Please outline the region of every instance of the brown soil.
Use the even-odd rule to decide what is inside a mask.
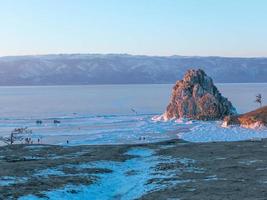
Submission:
[[[110,169],[83,169],[82,173],[88,175],[78,176],[82,172],[73,166],[85,163],[103,160],[110,160],[119,162],[123,162],[134,157],[125,154],[131,147],[144,147],[155,150],[157,156],[170,161],[168,162],[160,162],[151,171],[154,173],[171,170],[174,175],[168,178],[165,177],[148,180],[147,184],[157,184],[164,185],[172,181],[178,183],[164,189],[152,191],[144,195],[141,199],[188,199],[192,200],[207,199],[217,200],[222,199],[267,199],[267,140],[255,141],[228,142],[206,143],[190,143],[179,140],[174,140],[154,144],[134,145],[123,145],[83,146],[69,147],[42,145],[16,145],[0,147],[0,177],[10,176],[23,177],[28,177],[27,181],[6,186],[0,186],[0,199],[16,199],[21,196],[32,194],[43,196],[43,192],[63,187],[69,184],[80,185],[89,185],[97,181],[96,173],[111,173]],[[36,171],[44,169],[61,167],[59,166],[65,166],[61,169],[69,176],[59,176],[55,174],[40,178],[32,176]],[[189,159],[193,162],[184,163],[178,162],[179,159]],[[135,171],[129,171],[129,176],[135,173],[140,173]],[[75,194],[76,191],[68,191]]]

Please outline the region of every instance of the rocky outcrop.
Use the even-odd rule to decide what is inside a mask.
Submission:
[[[183,80],[178,80],[173,88],[170,102],[163,116],[165,120],[176,118],[186,118],[202,120],[211,120],[222,119],[226,116],[236,114],[236,109],[232,106],[231,102],[227,100],[227,98],[223,97],[213,83],[212,79],[202,70],[198,69],[199,70],[188,70],[184,76]]]
[[[231,125],[241,125],[242,127],[249,128],[259,128],[265,126],[267,126],[267,106],[265,106],[261,108],[255,110],[241,115],[229,116],[225,117],[224,119],[223,126],[225,127]]]

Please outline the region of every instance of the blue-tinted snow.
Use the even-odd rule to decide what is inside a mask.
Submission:
[[[177,173],[171,170],[159,170],[155,171],[156,164],[163,163],[178,162],[186,167],[182,169],[185,172],[193,172],[197,173],[204,170],[196,168],[192,165],[195,161],[187,158],[175,159],[157,156],[154,154],[153,150],[146,148],[132,148],[125,154],[138,156],[123,162],[105,161],[101,161],[79,165],[76,167],[81,168],[103,168],[112,170],[112,173],[96,174],[100,179],[93,184],[88,186],[84,185],[75,186],[71,185],[67,185],[66,187],[52,191],[45,192],[46,196],[51,200],[66,199],[92,199],[101,200],[116,199],[129,200],[138,198],[152,190],[159,190],[167,187],[171,187],[176,184],[187,182],[192,180],[169,180]],[[28,195],[20,198],[20,200],[29,200],[42,199],[32,195]],[[148,180],[152,179],[165,180],[163,179],[168,178],[160,184],[156,182],[148,184]]]
[[[25,177],[18,177],[6,176],[2,176],[4,177],[0,177],[0,186],[6,186],[14,184],[23,183],[27,181],[27,178]]]

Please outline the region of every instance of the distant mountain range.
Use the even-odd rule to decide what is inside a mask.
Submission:
[[[18,56],[0,57],[0,85],[57,85],[80,84],[145,84],[168,83],[174,83],[176,80],[181,79],[186,70],[190,68],[202,68],[216,82],[224,83],[231,82],[237,83],[244,82],[267,82],[267,58],[240,58],[218,57],[196,57],[174,56],[167,57],[153,56],[137,56],[125,54],[61,54],[57,55],[27,56]]]

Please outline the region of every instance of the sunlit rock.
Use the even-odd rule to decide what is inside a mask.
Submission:
[[[245,128],[253,128],[253,129],[266,127],[267,125],[267,106],[265,106],[263,107],[250,112],[244,114],[233,116],[228,116],[224,118],[223,126],[226,127],[232,125],[239,125]]]
[[[202,70],[198,69],[199,70],[188,70],[184,76],[182,80],[177,81],[173,88],[170,102],[163,116],[164,119],[182,118],[186,118],[202,120],[212,120],[221,119],[226,116],[236,114],[236,110],[231,103],[227,98],[223,97],[214,84],[211,78]]]

